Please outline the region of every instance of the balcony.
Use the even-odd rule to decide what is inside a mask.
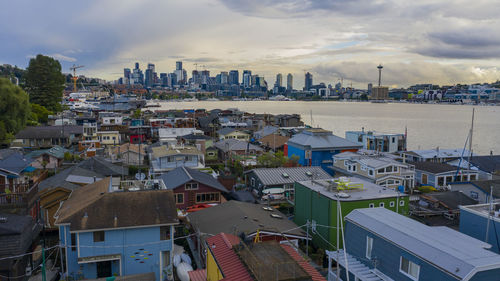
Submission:
[[[47,177],[47,171],[42,171],[36,175],[32,176],[29,182],[22,183],[4,184],[0,185],[0,208],[22,207],[31,205],[38,197],[38,184]]]

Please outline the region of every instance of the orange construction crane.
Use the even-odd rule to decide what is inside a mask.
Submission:
[[[76,75],[76,69],[82,68],[85,66],[81,65],[78,65],[78,66],[74,64],[74,65],[69,69],[73,71],[73,75],[72,79],[74,83],[74,92],[77,92],[77,87],[76,85],[78,78]]]

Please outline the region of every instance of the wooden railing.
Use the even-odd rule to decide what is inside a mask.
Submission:
[[[0,185],[0,206],[13,205],[18,205],[29,204],[35,200],[37,196],[39,183],[47,177],[48,171],[43,171],[37,175],[32,177],[33,180],[31,180],[27,183],[11,184],[4,184]]]

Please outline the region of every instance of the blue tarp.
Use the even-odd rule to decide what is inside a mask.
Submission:
[[[36,168],[31,166],[26,167],[23,171],[24,172],[32,172],[36,170]]]

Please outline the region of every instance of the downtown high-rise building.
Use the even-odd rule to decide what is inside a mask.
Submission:
[[[306,91],[310,90],[313,85],[313,75],[311,73],[307,72],[305,75],[305,79],[304,90]]]
[[[281,73],[279,73],[276,75],[276,79],[275,86],[280,87],[282,87],[282,82],[283,78]]]
[[[290,73],[288,73],[287,78],[287,91],[292,91],[293,89],[293,75]]]
[[[130,84],[130,80],[132,75],[131,76],[131,72],[130,68],[124,68],[124,71],[123,84],[128,85]]]
[[[199,84],[197,85],[201,84],[201,76],[198,70],[193,70],[192,73],[192,83],[195,84]]]
[[[156,81],[155,80],[155,65],[149,62],[146,70],[145,73],[145,83],[144,83],[146,87],[153,87]]]
[[[132,74],[130,81],[130,84],[141,84],[141,86],[144,82],[144,76],[142,70],[141,70],[138,62],[135,63],[135,68],[133,69]]]
[[[246,88],[250,88],[252,85],[252,72],[249,70],[243,70],[243,74],[242,79],[243,87]]]
[[[238,70],[231,70],[229,73],[229,78],[228,76],[229,81],[228,81],[230,85],[239,85],[239,74]]]
[[[229,84],[229,76],[228,72],[221,72],[220,75],[220,84]]]
[[[208,70],[202,70],[201,73],[201,84],[208,84],[210,77],[210,71]]]
[[[185,84],[187,78],[185,72],[185,71],[182,67],[182,61],[177,61],[176,64],[176,68],[174,72],[176,76],[176,84]]]
[[[183,68],[182,61],[177,61],[176,64],[176,70],[182,70]]]

